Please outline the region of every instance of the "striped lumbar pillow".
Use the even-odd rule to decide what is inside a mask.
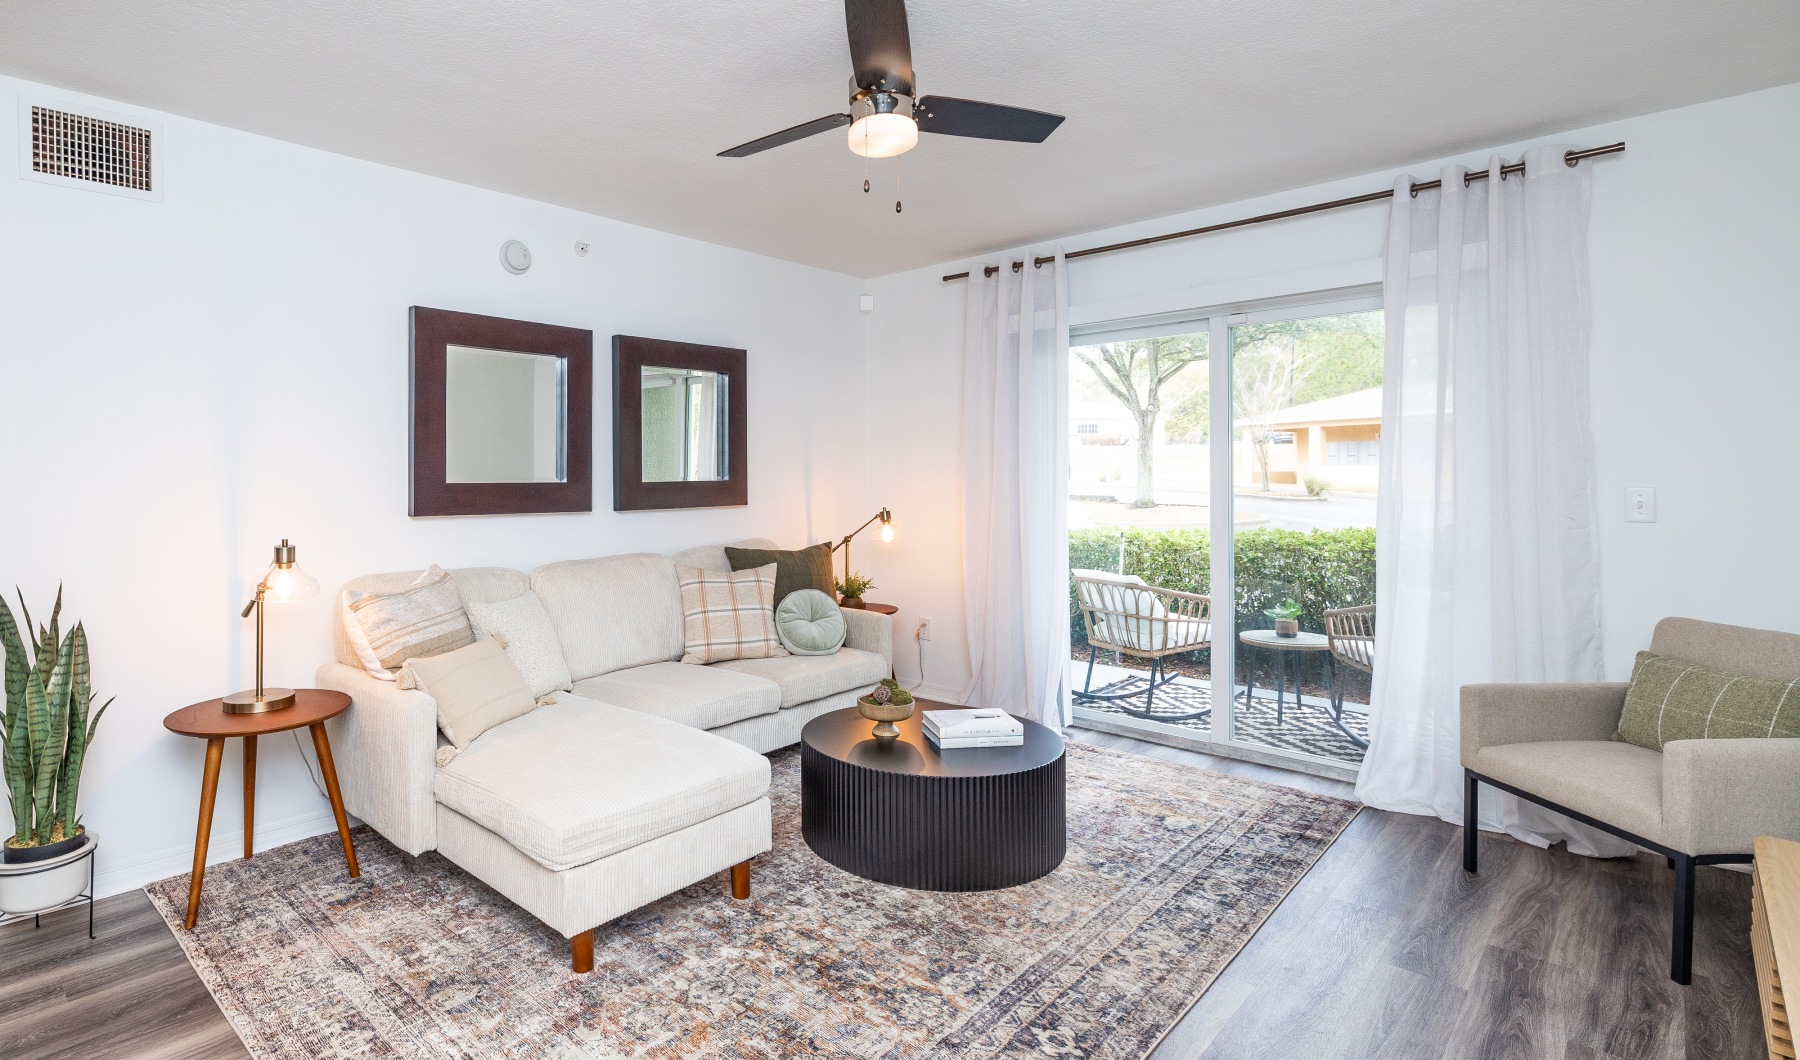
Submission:
[[[433,564],[408,587],[393,593],[369,593],[346,589],[345,598],[347,630],[367,671],[386,680],[409,659],[443,654],[475,642],[473,631],[455,586],[447,572]]]
[[[685,621],[685,653],[681,662],[702,664],[741,659],[757,659],[789,655],[781,643],[774,621],[774,592],[777,564],[771,563],[761,567],[729,573],[676,565]]]
[[[1686,662],[1645,651],[1638,654],[1618,729],[1612,739],[1660,751],[1670,741],[1712,738],[1800,738],[1800,681],[1754,677]]]

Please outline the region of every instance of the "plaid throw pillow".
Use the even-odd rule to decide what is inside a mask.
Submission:
[[[676,565],[685,622],[685,652],[682,663],[703,664],[740,659],[757,659],[788,655],[779,638],[773,617],[776,563],[748,570],[728,573]]]
[[[1706,738],[1800,738],[1800,680],[1760,678],[1707,667],[1643,651],[1638,653],[1619,726],[1613,739],[1660,751],[1667,742]]]

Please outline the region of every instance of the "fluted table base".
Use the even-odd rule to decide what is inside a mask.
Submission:
[[[889,742],[865,737],[871,724],[849,710],[821,716],[802,735],[802,833],[810,848],[829,863],[868,880],[934,892],[992,890],[1028,883],[1056,869],[1066,854],[1065,758],[1060,736],[1030,722],[1025,746],[938,751],[919,733],[917,716],[900,724],[901,737]]]

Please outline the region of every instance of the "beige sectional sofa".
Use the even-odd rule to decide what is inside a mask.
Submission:
[[[761,754],[795,743],[804,724],[821,713],[852,705],[860,692],[892,671],[892,631],[888,616],[846,608],[847,642],[836,654],[690,665],[679,662],[685,646],[676,564],[728,570],[722,544],[671,555],[635,554],[556,562],[525,572],[501,568],[468,568],[449,572],[464,602],[496,602],[535,590],[552,620],[574,683],[556,701],[483,733],[459,754],[441,756],[435,704],[426,692],[401,689],[364,671],[342,627],[336,627],[336,661],[319,667],[317,685],[350,694],[353,707],[328,724],[347,809],[410,855],[436,850],[572,940],[575,970],[591,969],[594,928],[632,909],[725,869],[733,869],[733,894],[747,897],[749,859],[770,849],[769,764]],[[346,589],[389,592],[412,583],[418,570],[357,577]],[[750,540],[743,547],[776,548],[772,541]]]

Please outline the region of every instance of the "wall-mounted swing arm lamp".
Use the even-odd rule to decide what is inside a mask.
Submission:
[[[846,582],[851,574],[849,554],[849,546],[853,538],[862,531],[878,521],[882,524],[880,535],[883,542],[892,542],[894,538],[891,512],[884,507],[858,528],[845,536],[832,550],[843,549],[844,569],[844,577]]]
[[[272,711],[292,706],[296,699],[295,690],[283,687],[265,688],[263,683],[264,611],[269,602],[282,603],[317,596],[320,587],[316,580],[297,566],[297,548],[284,538],[274,549],[273,562],[257,585],[252,599],[242,611],[241,617],[256,616],[255,689],[239,692],[222,698],[223,710],[228,713],[246,714]]]

